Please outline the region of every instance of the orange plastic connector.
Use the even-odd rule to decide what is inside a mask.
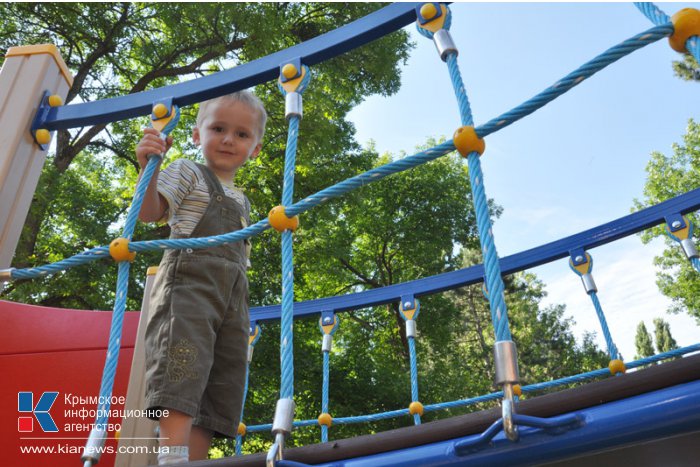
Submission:
[[[330,414],[328,413],[323,413],[319,415],[318,420],[318,424],[322,426],[325,426],[330,427],[332,424],[332,418]]]
[[[152,111],[155,116],[159,119],[163,118],[167,116],[169,110],[166,105],[162,103],[159,103],[154,106],[153,107]]]
[[[50,95],[47,100],[50,107],[57,107],[63,105],[63,100],[61,96],[57,95]]]
[[[299,224],[299,219],[297,215],[291,218],[286,216],[284,206],[278,205],[269,212],[268,219],[271,226],[280,233],[286,230],[296,231]]]
[[[412,416],[417,414],[421,417],[424,413],[424,409],[423,404],[417,401],[413,401],[409,406],[409,412]]]
[[[125,238],[121,237],[114,240],[110,243],[109,250],[110,254],[115,261],[119,262],[124,261],[128,261],[130,262],[134,260],[137,252],[130,252],[128,248],[129,244],[129,240]]]
[[[522,389],[520,385],[519,384],[515,384],[512,388],[513,390],[513,394],[518,397],[522,396]]]
[[[433,19],[437,16],[438,12],[434,5],[431,3],[427,3],[423,5],[422,5],[420,9],[420,14],[428,21]]]
[[[244,423],[240,422],[238,426],[237,433],[240,436],[245,436],[247,432],[247,427]]]
[[[682,53],[687,52],[686,45],[686,41],[693,36],[700,36],[700,11],[693,8],[683,8],[673,15],[671,19],[674,26],[674,32],[669,38],[669,45],[676,51]]]
[[[294,64],[290,63],[286,64],[282,67],[282,74],[286,79],[290,80],[298,76],[299,72]]]
[[[608,366],[611,373],[613,375],[620,373],[624,374],[626,371],[626,367],[623,361],[618,359],[614,359],[610,361]]]
[[[463,126],[456,130],[453,137],[453,142],[456,148],[461,155],[466,158],[471,152],[477,152],[480,156],[485,150],[485,141],[477,135],[473,126]]]
[[[38,129],[35,133],[35,138],[37,142],[38,143],[42,145],[49,144],[51,140],[51,135],[48,129]]]

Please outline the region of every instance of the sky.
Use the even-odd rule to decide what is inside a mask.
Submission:
[[[646,165],[653,150],[671,155],[673,143],[681,142],[689,118],[700,119],[700,83],[682,81],[673,75],[671,63],[681,57],[663,39],[622,58],[531,115],[486,137],[486,151],[481,158],[486,194],[505,209],[492,228],[498,253],[503,257],[585,230],[629,214],[635,199],[642,199]],[[654,26],[632,3],[495,3],[455,3],[450,6],[452,13],[451,35],[459,50],[458,60],[477,127],[531,98],[603,51]],[[461,121],[446,65],[440,60],[432,41],[418,34],[414,25],[407,27],[416,46],[402,72],[402,87],[394,97],[372,96],[350,113],[359,143],[375,142],[377,151],[411,155],[429,137],[451,137]],[[666,314],[671,301],[657,291],[653,258],[664,249],[661,239],[644,246],[637,235],[590,251],[594,261],[593,274],[613,338],[626,361],[635,356],[634,338],[639,321],[644,321],[648,330],[653,331],[653,319],[660,316],[669,322],[672,334],[680,346],[700,343],[700,328],[690,316]],[[592,302],[564,259],[531,270],[545,283],[548,294],[543,305],[562,303],[576,322],[573,330],[579,339],[585,331],[596,331],[598,346],[606,348]],[[656,3],[669,16],[692,3]]]

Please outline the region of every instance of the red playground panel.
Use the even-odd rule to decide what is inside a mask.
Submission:
[[[31,465],[49,465],[53,467],[73,467],[82,465],[80,456],[95,419],[97,403],[109,336],[112,312],[48,308],[4,301],[0,301],[0,365],[4,383],[0,392],[0,412],[3,416],[0,425],[0,437],[3,441],[2,465],[12,467]],[[136,312],[126,312],[124,322],[119,359],[110,410],[112,414],[121,412],[126,395],[136,333],[140,314]],[[102,466],[113,466],[117,447],[114,430],[122,422],[118,416],[110,416],[109,437],[99,463]]]

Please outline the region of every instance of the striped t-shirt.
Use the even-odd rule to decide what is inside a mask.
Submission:
[[[159,174],[157,190],[167,201],[168,206],[165,217],[173,232],[180,236],[187,236],[191,235],[197,224],[204,214],[210,201],[209,190],[205,179],[200,170],[193,161],[186,159],[179,159],[174,161]],[[243,192],[238,188],[234,186],[232,181],[219,179],[223,188],[225,196],[233,199],[238,202],[245,212],[246,201]],[[247,241],[247,252],[249,257],[250,245]],[[246,221],[242,218],[244,228]]]

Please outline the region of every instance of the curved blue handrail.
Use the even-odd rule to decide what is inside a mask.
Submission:
[[[664,222],[667,215],[684,214],[700,209],[700,188],[699,188],[597,227],[500,259],[501,274],[507,275],[532,268],[569,256],[572,250],[594,248],[642,231]],[[484,277],[483,264],[471,267],[416,280],[347,295],[330,297],[294,303],[294,316],[299,317],[331,310],[338,312],[355,310],[399,301],[402,296],[411,295],[418,297],[477,283],[482,282]],[[250,308],[251,321],[260,321],[278,320],[280,316],[280,305]]]
[[[98,101],[50,108],[46,119],[38,125],[51,131],[107,123],[150,114],[153,103],[161,101],[167,101],[182,107],[247,88],[276,79],[279,75],[279,65],[300,57],[303,64],[310,66],[345,53],[408,25],[416,19],[415,8],[422,3],[393,3],[392,4],[346,25],[294,46],[250,62],[211,75],[156,89]]]

